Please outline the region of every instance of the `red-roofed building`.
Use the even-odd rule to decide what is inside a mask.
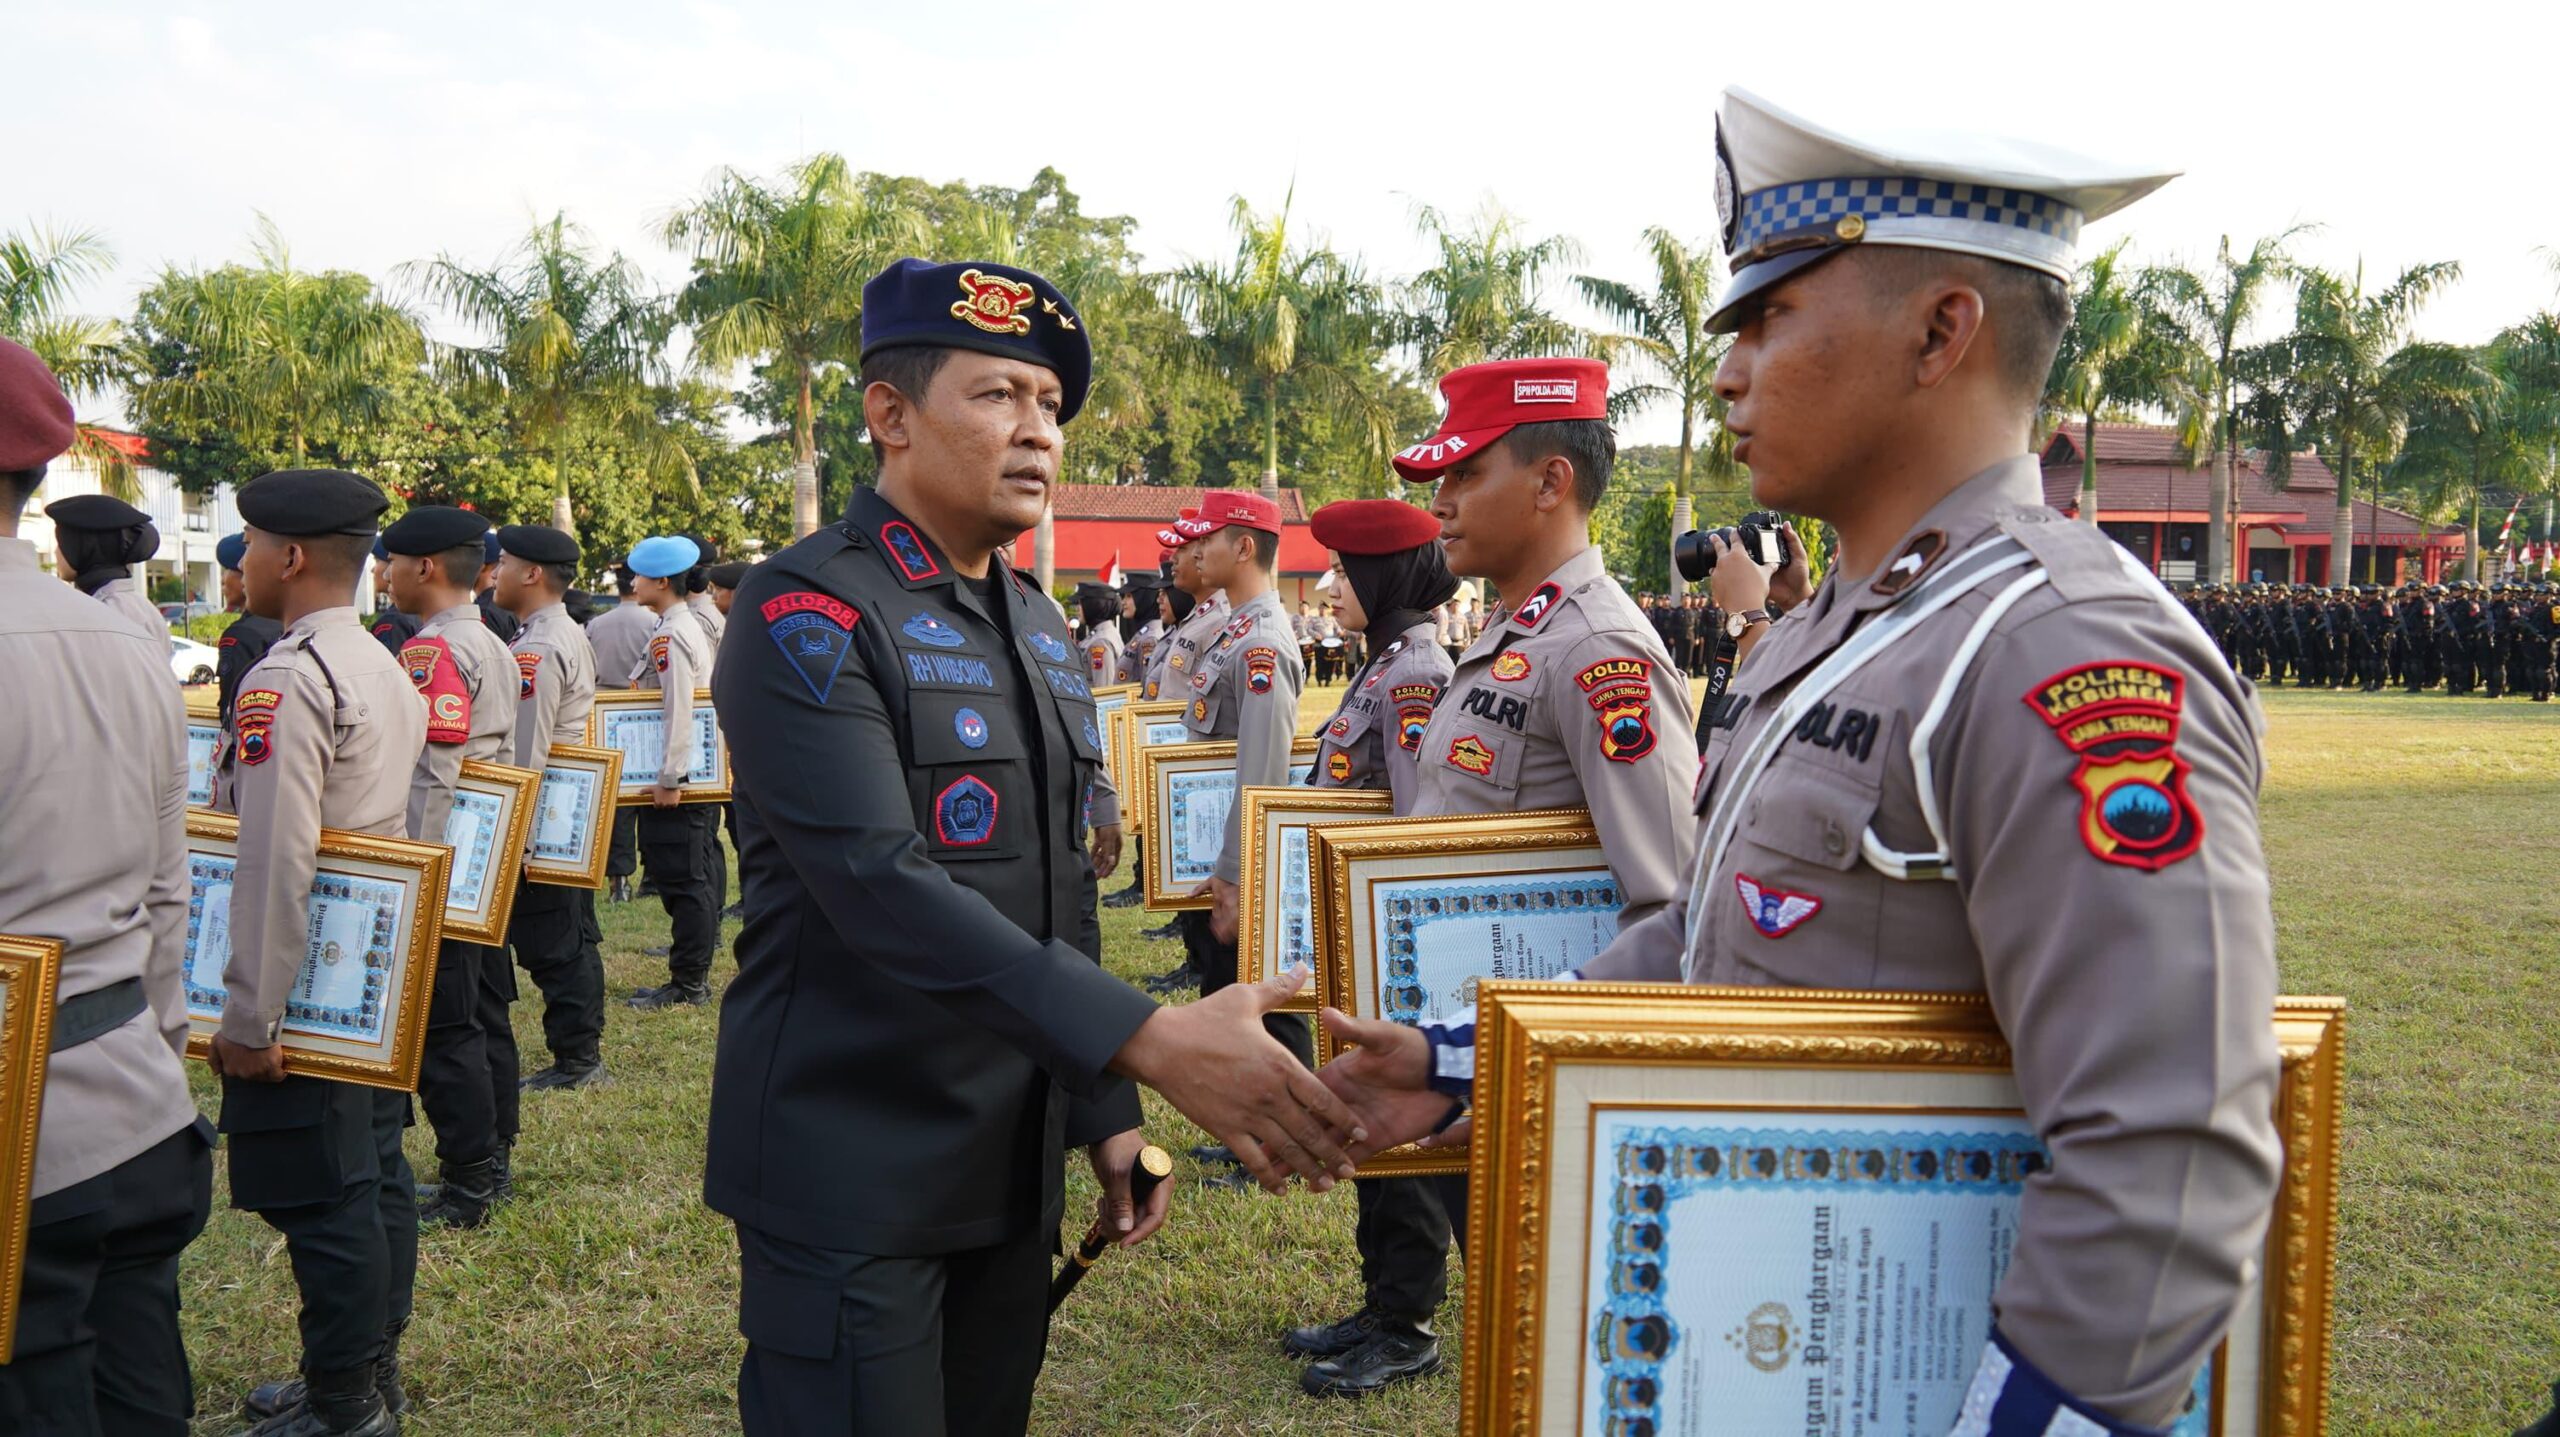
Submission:
[[[2095,431],[2099,525],[2169,583],[2203,580],[2209,518],[2210,468],[2189,464],[2179,451],[2176,432],[2164,426],[2101,423]],[[2245,450],[2235,466],[2229,516],[2233,529],[2234,577],[2240,581],[2329,583],[2330,526],[2336,503],[2337,479],[2315,454],[2296,455],[2282,488],[2268,478],[2262,453]],[[2355,501],[2355,567],[2361,571],[2367,549],[2379,542],[2381,582],[2436,581],[2461,559],[2467,543],[2460,526],[2428,526],[2414,516],[2359,499]],[[2083,431],[2075,425],[2056,430],[2042,454],[2045,503],[2078,518]]]
[[[1166,527],[1186,508],[1197,508],[1205,491],[1201,488],[1145,485],[1109,486],[1061,484],[1054,490],[1046,553],[1041,546],[1044,529],[1028,530],[1015,544],[1016,563],[1039,573],[1047,586],[1093,580],[1115,556],[1124,573],[1155,568],[1160,554],[1155,531]],[[1274,495],[1284,523],[1278,565],[1280,595],[1286,603],[1321,599],[1313,584],[1331,567],[1326,549],[1313,538],[1307,507],[1299,489],[1281,487]]]

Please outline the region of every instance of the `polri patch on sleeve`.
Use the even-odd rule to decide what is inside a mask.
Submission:
[[[535,692],[537,676],[541,660],[540,654],[533,652],[518,652],[515,657],[520,675],[520,699],[530,699]]]
[[[2204,824],[2185,786],[2190,766],[2173,751],[2183,706],[2184,676],[2165,667],[2133,661],[2104,661],[2074,667],[2044,680],[2021,697],[2078,759],[2070,781],[2083,800],[2079,828],[2085,847],[2103,861],[2155,872],[2193,854],[2200,847]]]
[[[1245,654],[1248,689],[1257,695],[1271,692],[1275,680],[1277,652],[1273,647],[1263,646],[1250,649]]]
[[[655,671],[662,674],[668,671],[670,663],[671,639],[665,635],[656,635],[650,640],[649,657]]]
[[[860,615],[857,609],[830,596],[805,590],[787,592],[764,602],[759,609],[773,640],[819,704],[827,702]]]
[[[471,700],[469,689],[444,640],[433,637],[410,641],[401,651],[402,663],[428,704],[426,740],[431,743],[457,744],[466,741],[470,734]]]
[[[249,765],[261,764],[272,754],[270,730],[275,715],[270,709],[244,713],[235,710],[235,722],[237,729],[237,750],[243,763]]]
[[[934,814],[937,839],[946,846],[979,846],[991,841],[995,831],[999,805],[998,796],[988,785],[974,775],[964,775],[940,791],[935,798]]]
[[[1598,661],[1576,674],[1576,683],[1584,692],[1602,728],[1602,755],[1611,761],[1633,764],[1656,750],[1657,736],[1650,726],[1651,684],[1650,661],[1631,657],[1615,657]]]

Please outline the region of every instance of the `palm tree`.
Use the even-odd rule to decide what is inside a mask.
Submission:
[[[2404,441],[2387,469],[2395,488],[2411,494],[2420,511],[2432,519],[2469,508],[2475,530],[2480,496],[2488,490],[2522,491],[2549,482],[2551,400],[2531,394],[2514,372],[2531,363],[2532,338],[2512,329],[2483,352],[2474,352],[2470,373],[2420,398],[2409,410]],[[2466,545],[2466,576],[2477,578],[2478,544]]]
[[[2202,274],[2175,266],[2156,268],[2156,303],[2163,325],[2179,333],[2178,345],[2196,357],[2195,382],[2178,386],[2176,412],[2188,452],[2209,449],[2207,583],[2226,583],[2232,578],[2230,507],[2233,495],[2248,347],[2242,342],[2269,290],[2288,273],[2287,245],[2308,227],[2298,225],[2253,243],[2245,257],[2235,259],[2230,237],[2222,236],[2213,269]]]
[[[2455,393],[2477,367],[2472,355],[2449,346],[2406,339],[2417,313],[2427,300],[2460,277],[2458,262],[2412,265],[2380,292],[2366,292],[2361,265],[2350,275],[2299,269],[2294,330],[2275,343],[2286,372],[2276,387],[2276,403],[2261,406],[2259,425],[2273,478],[2285,478],[2298,438],[2309,437],[2338,474],[2328,582],[2354,582],[2347,571],[2354,546],[2354,463],[2364,457],[2378,474],[2401,446],[2411,409],[2425,399]]]
[[[299,270],[273,223],[261,215],[253,244],[256,266],[229,265],[213,271],[167,271],[140,303],[154,330],[184,356],[174,371],[136,386],[133,407],[146,424],[220,430],[248,448],[278,453],[301,467],[316,439],[339,434],[380,412],[397,373],[420,363],[424,344],[415,320],[360,273]]]
[[[648,292],[636,267],[618,253],[597,259],[582,232],[558,214],[536,225],[507,255],[486,269],[472,269],[444,255],[421,267],[407,267],[429,296],[487,336],[486,344],[445,346],[440,357],[462,380],[502,392],[519,443],[553,458],[555,484],[553,526],[575,533],[570,457],[575,436],[589,430],[612,434],[638,454],[645,470],[660,481],[680,476],[697,499],[701,491],[691,455],[661,416],[659,399],[668,376],[663,349],[672,324],[667,306]]]
[[[2127,242],[2121,240],[2081,265],[2070,319],[2048,380],[2043,404],[2046,412],[2078,422],[2081,428],[2082,476],[2077,508],[2080,521],[2096,525],[2099,508],[2094,430],[2101,418],[2132,406],[2157,404],[2171,392],[2183,367],[2174,332],[2156,323],[2151,276],[2126,264]]]
[[[0,234],[0,334],[28,346],[74,394],[100,394],[120,378],[119,328],[113,321],[69,314],[70,297],[78,286],[103,275],[114,263],[113,251],[94,230],[62,231],[40,228],[29,234]]]
[[[1713,387],[1714,373],[1730,342],[1728,337],[1708,332],[1706,321],[1713,311],[1718,282],[1714,247],[1688,245],[1662,227],[1650,227],[1643,236],[1655,272],[1650,290],[1590,275],[1576,275],[1574,284],[1586,302],[1622,328],[1618,332],[1592,337],[1593,347],[1616,368],[1637,361],[1656,376],[1638,384],[1613,383],[1609,406],[1613,420],[1669,400],[1679,405],[1681,430],[1675,474],[1671,532],[1675,537],[1693,526],[1692,473],[1698,453],[1697,432],[1701,423],[1710,427],[1703,460],[1710,477],[1729,481],[1738,477],[1730,435],[1724,426],[1726,406]]]
[[[1167,297],[1196,336],[1195,360],[1219,371],[1260,401],[1263,437],[1262,485],[1268,490],[1277,487],[1280,413],[1293,392],[1332,407],[1359,427],[1381,459],[1394,445],[1393,413],[1386,402],[1378,361],[1381,335],[1379,295],[1357,266],[1319,243],[1310,248],[1293,247],[1288,236],[1294,186],[1277,213],[1259,216],[1241,195],[1232,200],[1231,225],[1237,240],[1235,256],[1223,266],[1187,263],[1164,280]]]
[[[788,170],[780,183],[768,185],[731,169],[720,172],[701,199],[667,219],[663,232],[669,245],[692,248],[695,275],[674,301],[677,317],[693,325],[696,362],[724,370],[741,363],[772,363],[789,379],[794,394],[793,532],[802,537],[817,528],[819,503],[814,389],[823,374],[832,380],[859,358],[863,285],[894,260],[923,248],[926,230],[920,216],[865,191],[842,156],[820,152]]]
[[[1437,209],[1425,206],[1416,211],[1417,232],[1436,248],[1438,260],[1404,285],[1408,338],[1427,376],[1481,361],[1576,352],[1585,345],[1582,332],[1542,308],[1541,279],[1555,267],[1580,262],[1581,250],[1573,240],[1558,235],[1532,241],[1524,236],[1519,219],[1488,203],[1462,231]]]

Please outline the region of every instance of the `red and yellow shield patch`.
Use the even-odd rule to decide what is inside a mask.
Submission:
[[[1473,734],[1462,736],[1453,742],[1445,760],[1452,766],[1476,776],[1489,776],[1495,767],[1496,755]]]
[[[2144,662],[2112,661],[2081,666],[2050,677],[2022,697],[2079,759],[2070,781],[2083,800],[2079,828],[2085,847],[2100,860],[2154,872],[2193,854],[2201,844],[2203,824],[2184,783],[2191,767],[2174,753],[2183,700],[2184,676]]]

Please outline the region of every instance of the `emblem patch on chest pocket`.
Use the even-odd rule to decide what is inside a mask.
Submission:
[[[989,842],[995,833],[999,804],[995,791],[974,775],[965,775],[946,787],[935,797],[934,808],[936,835],[941,843],[951,846],[978,846]]]

